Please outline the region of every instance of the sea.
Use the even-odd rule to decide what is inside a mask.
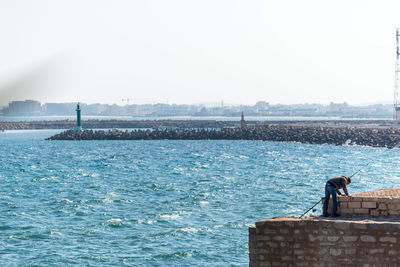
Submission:
[[[356,174],[349,188],[350,193],[386,188],[400,187],[400,149],[392,149],[355,146],[315,145],[295,143],[235,140],[226,140],[82,141],[46,141],[45,139],[62,130],[21,130],[0,132],[0,266],[248,266],[248,227],[254,225],[256,221],[277,216],[299,216],[320,200],[324,193],[324,183],[332,176]],[[321,215],[321,205],[316,205],[316,211],[307,214]]]

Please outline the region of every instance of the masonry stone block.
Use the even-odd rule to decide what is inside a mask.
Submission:
[[[342,250],[340,249],[330,249],[330,255],[335,256],[340,256],[342,254]]]
[[[361,235],[360,240],[363,242],[376,242],[376,241],[375,237],[374,237],[370,235]]]
[[[282,241],[286,239],[282,236],[278,235],[277,235],[272,238],[272,239],[276,241]]]
[[[289,233],[289,229],[282,228],[278,230],[280,231],[279,232],[282,234],[288,234]]]
[[[289,222],[284,222],[284,224],[290,227],[294,227],[294,222],[287,221]]]
[[[363,198],[361,197],[350,197],[350,202],[362,202],[363,200]]]
[[[374,249],[370,249],[369,252],[371,255],[378,254],[379,253],[383,253],[384,251],[384,249],[380,248],[376,249],[375,247]]]
[[[379,240],[381,242],[386,242],[395,243],[397,242],[397,238],[396,237],[386,236],[384,237],[380,237]]]
[[[335,242],[340,239],[339,238],[338,236],[337,236],[329,236],[328,235],[327,240],[331,242]]]
[[[377,207],[377,203],[375,202],[362,202],[362,203],[361,207],[364,208],[371,208],[375,209]]]
[[[363,215],[368,215],[369,213],[369,209],[365,208],[354,208],[354,214]]]
[[[348,255],[352,255],[356,254],[357,250],[355,249],[345,249],[345,254]]]
[[[398,210],[390,210],[389,208],[388,213],[390,216],[396,216],[400,215],[400,211]]]
[[[381,199],[380,198],[374,197],[363,197],[363,202],[377,202]]]
[[[387,210],[387,205],[384,203],[379,203],[379,204],[378,208],[381,210]]]
[[[305,251],[301,249],[297,249],[295,250],[294,251],[294,255],[304,255],[305,253]]]
[[[350,202],[351,198],[349,197],[338,197],[338,201],[341,202]]]
[[[350,208],[343,208],[342,210],[341,208],[340,214],[345,215],[350,215],[354,214],[354,209]]]
[[[270,241],[271,240],[271,236],[260,235],[257,239],[257,240],[262,241]]]
[[[370,215],[376,217],[380,216],[380,211],[378,210],[370,210]]]
[[[334,227],[335,228],[339,230],[346,230],[350,228],[350,224],[345,222],[339,221],[335,221],[333,225]]]
[[[358,236],[343,236],[343,241],[346,242],[354,242],[358,240]]]
[[[266,242],[265,245],[271,248],[277,248],[278,247],[278,243],[272,242]]]
[[[348,204],[348,208],[361,208],[361,202],[349,202]]]

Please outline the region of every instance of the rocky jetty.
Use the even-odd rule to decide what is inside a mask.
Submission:
[[[172,128],[190,129],[197,128],[215,128],[232,127],[240,125],[240,120],[232,121],[202,120],[84,120],[82,123],[82,127],[89,129],[111,129],[115,128],[124,129],[128,128],[132,129],[149,128],[155,129]],[[281,121],[271,121],[270,123],[282,125],[315,126],[350,127],[389,127],[393,125],[393,121],[385,120],[313,120],[306,121],[286,120]],[[69,129],[76,126],[76,120],[58,120],[48,121],[20,121],[16,122],[6,121],[0,121],[0,130],[21,130],[44,129]],[[247,121],[247,125],[258,125],[265,124],[265,121]]]
[[[101,129],[124,128],[189,128],[220,128],[238,125],[239,121],[227,121],[205,120],[86,120],[82,122],[82,127],[89,129]],[[68,129],[76,126],[76,121],[72,120],[56,120],[52,121],[22,121],[16,122],[4,121],[0,121],[0,130],[20,130],[43,129]],[[262,122],[254,122],[256,125]]]
[[[392,148],[400,143],[400,129],[392,128],[339,127],[308,126],[286,125],[259,125],[255,126],[242,128],[238,127],[227,127],[219,129],[175,129],[135,130],[131,131],[111,130],[106,131],[100,130],[90,130],[78,131],[68,130],[47,139],[48,140],[161,140],[165,139],[172,140],[203,140],[207,139],[214,140],[255,140],[289,142],[298,142],[312,144],[356,145]]]

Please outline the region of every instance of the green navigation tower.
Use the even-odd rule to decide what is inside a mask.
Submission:
[[[81,110],[79,104],[79,102],[78,102],[76,110],[77,114],[77,126],[73,129],[76,131],[80,131],[82,130],[81,121]]]

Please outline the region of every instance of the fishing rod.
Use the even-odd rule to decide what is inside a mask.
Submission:
[[[299,217],[300,219],[311,210],[323,200],[321,199],[310,208]],[[365,165],[350,176],[347,178],[352,178],[354,176],[366,167],[372,163],[373,162],[369,162],[369,163]]]
[[[372,163],[374,162],[370,162],[368,163],[361,168],[350,176],[347,178],[351,178],[361,171],[361,170],[365,168]]]

